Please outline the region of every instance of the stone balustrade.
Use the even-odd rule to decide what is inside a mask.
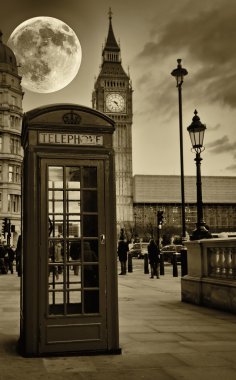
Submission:
[[[207,250],[208,269],[208,273],[209,277],[223,279],[236,280],[236,247],[228,247],[227,245],[224,247],[208,247]]]
[[[181,278],[181,291],[182,301],[221,309],[236,313],[236,238],[228,238],[218,239],[205,239],[197,241],[190,241],[185,244],[188,251],[188,275]]]

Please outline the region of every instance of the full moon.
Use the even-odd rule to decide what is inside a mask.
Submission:
[[[82,53],[80,42],[74,31],[66,24],[60,20],[55,18],[42,16],[44,17],[35,17],[27,20],[20,24],[12,33],[8,41],[8,45],[13,51],[16,57],[19,67],[19,73],[22,77],[22,86],[31,91],[39,93],[49,93],[57,91],[68,85],[74,78],[78,72],[81,63]]]

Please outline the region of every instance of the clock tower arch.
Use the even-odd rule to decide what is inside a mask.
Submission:
[[[133,225],[133,206],[132,167],[132,120],[133,116],[132,107],[132,86],[129,74],[125,72],[122,66],[120,47],[117,42],[113,31],[112,22],[112,13],[109,9],[109,25],[107,38],[102,53],[102,62],[99,74],[95,82],[92,98],[92,107],[106,114],[115,121],[116,130],[113,136],[113,145],[115,152],[116,188],[116,194],[117,224],[118,230],[124,227],[128,229]]]

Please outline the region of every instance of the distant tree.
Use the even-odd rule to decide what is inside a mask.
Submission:
[[[161,234],[160,232],[161,238],[162,246],[171,244],[173,240],[173,237],[178,236],[180,236],[180,227],[173,226],[167,225],[164,224],[162,227]]]

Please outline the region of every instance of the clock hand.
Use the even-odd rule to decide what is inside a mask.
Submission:
[[[118,106],[118,102],[114,100],[113,102]]]

